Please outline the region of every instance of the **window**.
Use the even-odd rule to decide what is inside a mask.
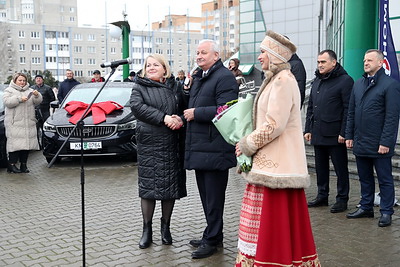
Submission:
[[[25,51],[25,44],[19,44],[19,51]]]
[[[46,31],[45,34],[45,38],[48,39],[55,39],[56,37],[56,32],[54,31]]]
[[[59,47],[59,51],[69,51],[69,45],[66,44],[62,44],[57,47]]]
[[[90,59],[88,59],[88,65],[95,65],[96,64],[96,60],[92,58]]]
[[[31,38],[36,39],[40,38],[40,33],[38,32],[31,32]]]
[[[67,32],[58,32],[58,37],[61,38],[69,38],[69,33]]]
[[[167,38],[167,43],[169,44],[173,44],[173,38]]]
[[[173,49],[168,49],[167,51],[167,55],[173,55]]]
[[[156,38],[156,43],[158,44],[162,44],[163,42],[163,38]]]
[[[31,51],[40,51],[41,49],[40,50],[40,45],[38,44],[32,44],[31,47]]]
[[[26,62],[26,58],[24,57],[20,57],[19,61],[21,65],[22,64],[25,64]]]
[[[41,62],[41,61],[40,57],[34,57],[31,59],[31,63],[34,64],[40,64]]]
[[[25,32],[23,31],[19,31],[19,35],[18,33],[19,38],[25,38]]]
[[[82,46],[74,46],[74,52],[77,53],[82,53]]]
[[[70,58],[68,57],[59,57],[59,63],[65,64],[69,64],[70,62]]]
[[[51,51],[55,50],[55,44],[46,44],[46,51]]]
[[[74,40],[82,40],[82,34],[77,33],[75,34],[74,35]]]
[[[96,39],[94,34],[89,34],[88,37],[88,41],[95,41]]]
[[[96,47],[92,46],[88,46],[87,49],[87,53],[96,53]]]
[[[46,63],[56,63],[57,61],[56,57],[46,57]]]
[[[83,65],[83,59],[81,58],[74,58],[74,64],[77,65]]]
[[[112,54],[116,54],[116,48],[115,47],[111,47],[110,51]]]

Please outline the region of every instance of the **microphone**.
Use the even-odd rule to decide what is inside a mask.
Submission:
[[[102,63],[100,66],[101,68],[112,67],[110,68],[115,68],[121,65],[127,64],[131,64],[133,60],[129,58],[124,59],[115,61]]]

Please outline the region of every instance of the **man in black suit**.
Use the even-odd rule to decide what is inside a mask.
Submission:
[[[203,232],[202,238],[189,241],[191,245],[196,248],[191,257],[196,259],[209,257],[214,254],[223,243],[223,216],[225,200],[225,195],[229,173],[229,169],[237,165],[235,153],[235,147],[227,143],[212,122],[219,106],[223,106],[228,102],[238,98],[239,87],[231,71],[224,67],[220,58],[219,47],[214,40],[201,40],[196,51],[196,61],[200,69],[193,77],[193,83],[189,91],[188,109],[184,110],[184,116],[187,122],[185,153],[185,169],[195,170],[196,180],[207,225]]]
[[[346,126],[349,101],[350,95],[354,81],[337,61],[337,57],[335,52],[331,50],[324,50],[319,53],[317,61],[318,67],[315,73],[315,78],[312,85],[307,111],[304,138],[314,146],[315,156],[315,162],[317,178],[318,196],[308,203],[308,207],[328,206],[330,165],[329,167],[329,158],[331,158],[337,177],[337,188],[336,203],[329,209],[333,213],[342,212],[347,210],[347,204],[349,197],[349,180],[347,151],[344,138]]]

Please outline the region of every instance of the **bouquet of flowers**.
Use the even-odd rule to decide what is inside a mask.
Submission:
[[[234,100],[227,103],[223,106],[218,107],[217,114],[212,121],[227,143],[234,145],[239,142],[241,138],[247,135],[253,131],[252,122],[252,118],[253,96],[247,93],[246,98],[239,98],[238,100]],[[251,170],[252,162],[252,158],[243,154],[236,158],[239,164],[240,171],[247,172]]]

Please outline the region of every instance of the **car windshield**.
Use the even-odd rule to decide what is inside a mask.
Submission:
[[[129,102],[131,93],[131,88],[127,87],[108,87],[106,86],[97,98],[95,103],[107,101],[112,101],[116,102],[121,105],[129,106]],[[93,99],[99,90],[99,88],[82,87],[80,88],[75,87],[69,94],[63,103],[63,108],[69,101],[80,101],[85,103],[90,104]]]

